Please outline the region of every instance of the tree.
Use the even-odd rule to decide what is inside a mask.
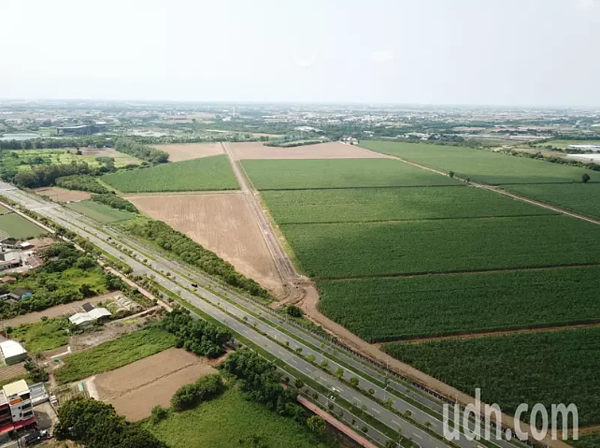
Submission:
[[[449,177],[452,178],[453,178],[455,174],[454,171],[450,171],[449,173]]]
[[[299,318],[303,316],[303,312],[302,311],[299,307],[292,305],[288,307],[287,307],[286,311],[288,315],[292,316],[293,317]]]
[[[397,448],[397,443],[391,440],[388,440],[385,445],[385,448]]]
[[[586,173],[585,172],[582,176],[582,180],[584,184],[585,183],[589,182],[590,178],[590,176]]]
[[[315,433],[321,435],[322,433],[323,435],[326,430],[327,425],[324,419],[317,415],[313,415],[306,420],[306,423],[309,429]]]
[[[359,383],[359,382],[358,378],[354,377],[351,377],[349,381],[352,386],[354,387],[358,387]]]
[[[341,368],[338,368],[334,374],[335,377],[338,378],[342,378],[344,374],[344,370],[340,367]]]

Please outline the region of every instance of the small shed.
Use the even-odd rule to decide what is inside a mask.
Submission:
[[[19,363],[27,358],[27,351],[17,342],[13,340],[7,340],[0,343],[0,351],[5,362],[8,365]]]
[[[24,300],[32,296],[33,295],[33,291],[23,288],[17,288],[9,294],[10,297],[16,300]]]

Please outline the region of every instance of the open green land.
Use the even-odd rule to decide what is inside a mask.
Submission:
[[[180,191],[225,190],[239,189],[238,185],[226,155],[219,155],[185,161],[159,165],[151,167],[123,171],[103,176],[101,180],[122,192],[157,192]]]
[[[503,186],[508,191],[550,204],[559,206],[568,210],[589,216],[600,218],[600,183],[580,183],[576,184],[555,184],[533,185],[528,184]]]
[[[600,350],[600,328],[594,327],[549,332],[516,334],[469,339],[458,339],[435,341],[412,344],[384,344],[384,350],[405,362],[473,396],[476,388],[481,388],[481,397],[483,402],[499,404],[503,412],[512,414],[521,402],[529,403],[529,411],[535,403],[543,403],[549,410],[552,404],[566,404],[573,403],[578,407],[580,427],[600,423],[600,374],[600,359],[597,355]],[[521,420],[529,422],[528,416]]]
[[[263,191],[261,195],[277,223],[281,224],[296,223],[360,222],[377,221],[480,217],[532,215],[553,213],[548,210],[477,188],[462,186],[454,187],[420,188],[339,189],[327,190],[277,190]]]
[[[85,200],[87,201],[75,202],[67,204],[67,207],[91,218],[103,223],[109,223],[127,220],[134,218],[136,215],[130,212],[113,208],[107,205],[89,200]]]
[[[90,349],[72,354],[62,358],[64,365],[55,371],[55,377],[60,384],[76,381],[92,375],[112,370],[157,353],[174,346],[176,341],[176,336],[157,327],[151,326],[123,336],[118,339],[106,342]]]
[[[600,266],[536,270],[463,274],[457,275],[431,275],[402,278],[375,278],[348,280],[318,281],[317,286],[320,292],[319,310],[332,319],[368,341],[380,341],[426,337],[430,337],[547,326],[553,326],[600,321],[600,303],[597,299],[597,292],[600,288]]]
[[[37,353],[57,348],[68,343],[70,322],[65,318],[55,318],[35,323],[23,325],[14,329],[10,334],[11,338],[23,343],[26,349],[31,353]]]
[[[0,213],[7,213],[11,212],[10,210],[5,207],[1,205],[0,206]]]
[[[591,177],[592,181],[600,181],[600,173],[585,169],[565,165],[555,164],[543,161],[463,147],[383,141],[366,141],[359,143],[362,147],[375,151],[392,155],[417,163],[446,172],[453,171],[461,178],[470,178],[475,181],[496,185],[501,184],[520,183],[581,182],[582,176],[585,172]]]
[[[3,237],[9,236],[18,239],[22,239],[30,237],[36,237],[45,233],[46,231],[23,217],[15,213],[0,215],[0,234]]]
[[[0,160],[0,164],[6,168],[23,169],[28,169],[32,166],[43,164],[47,165],[52,164],[69,164],[72,162],[87,162],[92,168],[103,165],[96,160],[97,155],[76,155],[76,148],[67,148],[65,149],[42,149],[20,150],[5,150]],[[121,167],[130,164],[139,164],[140,160],[129,155],[110,150],[110,155],[106,156],[114,159],[116,167]],[[102,151],[104,150],[98,149],[98,155],[103,156]]]
[[[302,269],[308,276],[322,278],[335,278],[420,273],[448,272],[600,263],[600,227],[577,219],[560,215],[526,217],[363,223],[319,224],[287,224],[280,227],[291,245]]]
[[[600,432],[596,432],[585,435],[580,435],[577,441],[571,440],[567,443],[577,448],[598,448],[600,445]]]
[[[158,438],[173,448],[212,448],[253,447],[252,438],[257,436],[268,448],[323,448],[336,445],[325,445],[307,428],[288,418],[280,416],[263,405],[244,399],[237,388],[230,388],[220,397],[204,403],[194,409],[178,413],[171,412],[168,418],[156,424],[148,422],[145,426]]]
[[[417,168],[395,160],[387,159],[341,159],[311,160],[242,160],[243,167],[258,190],[281,189],[356,188],[365,187],[422,186],[445,185],[461,185],[459,181]]]

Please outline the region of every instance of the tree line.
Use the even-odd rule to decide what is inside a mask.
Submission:
[[[108,193],[108,189],[99,183],[95,177],[87,174],[78,174],[56,178],[55,184],[60,187],[72,190],[78,190],[101,194],[105,194]]]
[[[108,190],[104,189],[106,190],[105,194],[93,194],[90,199],[95,202],[101,203],[109,206],[113,208],[121,210],[125,210],[134,213],[138,213],[138,209],[131,202],[116,195],[108,192]]]
[[[169,155],[168,153],[146,145],[142,144],[130,139],[123,138],[119,138],[115,143],[114,147],[117,151],[128,154],[137,158],[148,161],[152,163],[167,163]]]

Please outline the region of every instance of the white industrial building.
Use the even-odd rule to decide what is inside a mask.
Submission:
[[[7,365],[15,364],[24,360],[27,358],[27,352],[18,342],[11,340],[7,340],[0,343],[0,351],[4,360]]]
[[[83,312],[74,314],[73,316],[69,317],[69,321],[73,324],[77,326],[82,326],[91,324],[96,321],[105,317],[111,316],[111,313],[105,308],[95,308],[87,312]]]

